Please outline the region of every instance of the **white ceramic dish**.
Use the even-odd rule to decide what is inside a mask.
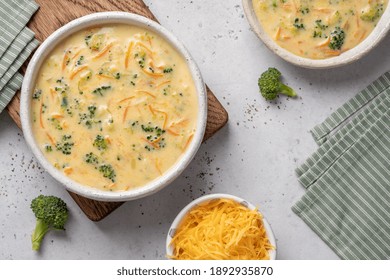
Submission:
[[[166,244],[166,255],[173,255],[173,247],[171,244],[172,239],[175,234],[176,230],[179,226],[184,217],[188,214],[189,211],[198,205],[204,202],[215,199],[222,199],[220,198],[230,199],[236,201],[251,210],[256,209],[256,207],[252,204],[246,200],[233,195],[225,194],[209,194],[211,195],[206,195],[194,200],[181,210],[172,223],[167,235]],[[269,240],[272,245],[276,248],[276,240],[274,234],[270,225],[264,216],[261,214],[263,217],[263,223]],[[271,261],[276,259],[276,249],[269,251]]]
[[[252,29],[270,50],[285,60],[293,64],[306,68],[319,69],[332,68],[348,64],[357,61],[372,50],[386,35],[390,29],[390,4],[388,4],[386,9],[383,14],[376,27],[366,39],[358,45],[352,49],[339,55],[340,56],[319,60],[304,58],[296,55],[286,50],[278,45],[263,29],[256,16],[252,3],[253,0],[242,0],[244,11],[247,19]]]
[[[181,42],[168,31],[160,25],[144,17],[138,15],[122,12],[103,12],[89,15],[76,19],[62,27],[48,37],[35,53],[28,66],[23,83],[21,93],[21,107],[20,109],[23,132],[27,143],[38,160],[48,173],[65,186],[70,191],[92,199],[104,201],[127,201],[143,197],[154,193],[158,191],[169,184],[181,174],[193,158],[201,144],[204,134],[207,118],[207,95],[204,83],[199,70],[191,56]],[[122,192],[107,192],[86,186],[84,186],[72,180],[54,167],[45,157],[39,148],[35,140],[32,129],[31,98],[38,72],[42,63],[51,52],[61,41],[77,31],[96,26],[116,23],[137,26],[153,32],[159,35],[174,47],[186,60],[194,81],[198,96],[198,113],[197,128],[193,140],[188,148],[177,162],[168,171],[158,178],[141,187]]]

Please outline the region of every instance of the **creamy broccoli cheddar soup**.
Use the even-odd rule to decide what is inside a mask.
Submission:
[[[299,56],[314,59],[323,59],[340,55],[341,53],[353,48],[365,39],[375,27],[383,13],[388,3],[388,0],[253,0],[254,9],[258,19],[266,33],[273,38],[276,43],[285,49]]]
[[[184,58],[168,43],[157,35],[136,27],[125,25],[109,25],[78,32],[57,46],[48,57],[40,69],[32,97],[33,130],[37,142],[48,160],[60,171],[81,184],[109,191],[123,191],[139,187],[158,177],[168,170],[179,158],[190,144],[196,129],[198,102],[196,90],[192,76]]]

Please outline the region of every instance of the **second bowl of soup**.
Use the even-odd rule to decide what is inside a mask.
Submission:
[[[306,0],[243,0],[244,10],[252,28],[268,47],[284,59],[298,65],[310,68],[328,68],[343,65],[357,60],[373,48],[386,34],[390,28],[390,11],[388,7],[388,0],[348,0],[342,1],[314,0],[310,1]]]
[[[181,43],[159,25],[145,18],[132,14],[117,12],[92,14],[71,22],[50,36],[36,52],[28,68],[22,90],[21,112],[23,129],[27,142],[44,167],[70,190],[93,199],[118,201],[138,198],[155,192],[168,184],[182,172],[199,148],[205,129],[207,103],[205,88],[199,71],[191,57]]]

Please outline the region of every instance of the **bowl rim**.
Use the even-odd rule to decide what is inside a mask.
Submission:
[[[367,54],[379,44],[386,36],[390,29],[390,3],[388,3],[387,7],[377,24],[377,25],[367,37],[363,41],[353,48],[335,57],[324,59],[313,59],[301,57],[281,47],[265,32],[257,18],[252,4],[254,0],[242,0],[243,9],[246,17],[252,30],[270,50],[283,59],[295,65],[311,69],[328,69],[343,66],[355,62]]]
[[[207,92],[199,69],[191,55],[182,43],[169,31],[156,22],[142,16],[136,14],[124,12],[101,12],[87,15],[76,19],[63,26],[50,35],[41,45],[36,51],[30,61],[26,71],[21,90],[20,113],[23,133],[26,141],[31,150],[45,170],[68,190],[72,192],[91,199],[102,201],[128,201],[144,197],[153,194],[168,185],[180,175],[192,160],[201,145],[206,126],[207,118]],[[38,72],[43,62],[50,54],[54,48],[70,35],[81,30],[95,26],[109,25],[107,24],[126,24],[143,28],[157,34],[175,49],[185,60],[190,72],[196,88],[198,103],[198,116],[196,130],[192,141],[187,149],[173,165],[164,174],[143,186],[126,191],[111,192],[101,190],[81,184],[71,179],[55,168],[46,158],[39,148],[34,136],[32,129],[31,98]]]
[[[168,256],[173,254],[173,246],[170,244],[174,234],[175,234],[175,231],[183,219],[188,213],[192,209],[202,203],[211,200],[224,198],[233,200],[237,202],[251,210],[257,209],[257,212],[261,215],[268,239],[275,249],[269,250],[270,260],[276,260],[277,255],[277,251],[276,240],[274,233],[271,226],[268,221],[258,208],[251,203],[247,200],[237,196],[229,194],[218,193],[214,194],[210,194],[202,196],[192,201],[183,208],[177,215],[173,221],[168,231],[166,242],[166,255],[168,259]]]

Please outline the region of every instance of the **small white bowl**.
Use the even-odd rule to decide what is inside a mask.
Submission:
[[[85,197],[102,201],[124,201],[133,200],[153,194],[169,184],[181,174],[194,157],[201,144],[204,134],[207,118],[207,92],[200,72],[192,57],[180,41],[167,30],[157,23],[151,20],[141,16],[129,13],[121,12],[105,12],[87,15],[72,21],[59,29],[47,38],[34,54],[28,66],[23,83],[21,93],[21,105],[20,110],[23,133],[27,143],[36,157],[45,170],[70,191]],[[131,26],[137,26],[153,32],[159,35],[169,43],[185,58],[195,84],[198,100],[198,116],[196,132],[190,145],[178,161],[167,171],[163,175],[141,187],[121,192],[109,192],[83,185],[72,180],[54,167],[45,157],[39,148],[35,140],[32,129],[31,98],[37,76],[42,63],[55,47],[72,34],[81,30],[96,26],[115,23],[120,24],[127,24]]]
[[[343,53],[339,56],[325,59],[316,60],[314,59],[304,58],[294,54],[281,47],[266,33],[258,20],[253,7],[252,0],[242,0],[245,15],[252,29],[268,48],[283,59],[298,66],[314,69],[322,69],[338,67],[344,65],[357,61],[372,50],[386,36],[390,29],[390,3],[387,7],[377,25],[368,37],[358,45],[350,50]]]
[[[253,210],[257,208],[252,204],[246,200],[236,196],[227,194],[210,194],[198,198],[193,201],[183,208],[176,217],[171,225],[170,229],[169,229],[166,241],[166,252],[167,256],[172,255],[174,249],[172,244],[171,246],[171,242],[176,232],[176,230],[179,226],[184,217],[195,207],[207,201],[217,199],[230,199],[235,201],[246,207],[251,210]],[[263,218],[263,222],[266,232],[268,238],[271,244],[275,249],[269,251],[270,260],[276,260],[276,241],[274,234],[270,225],[262,213],[258,210]]]

